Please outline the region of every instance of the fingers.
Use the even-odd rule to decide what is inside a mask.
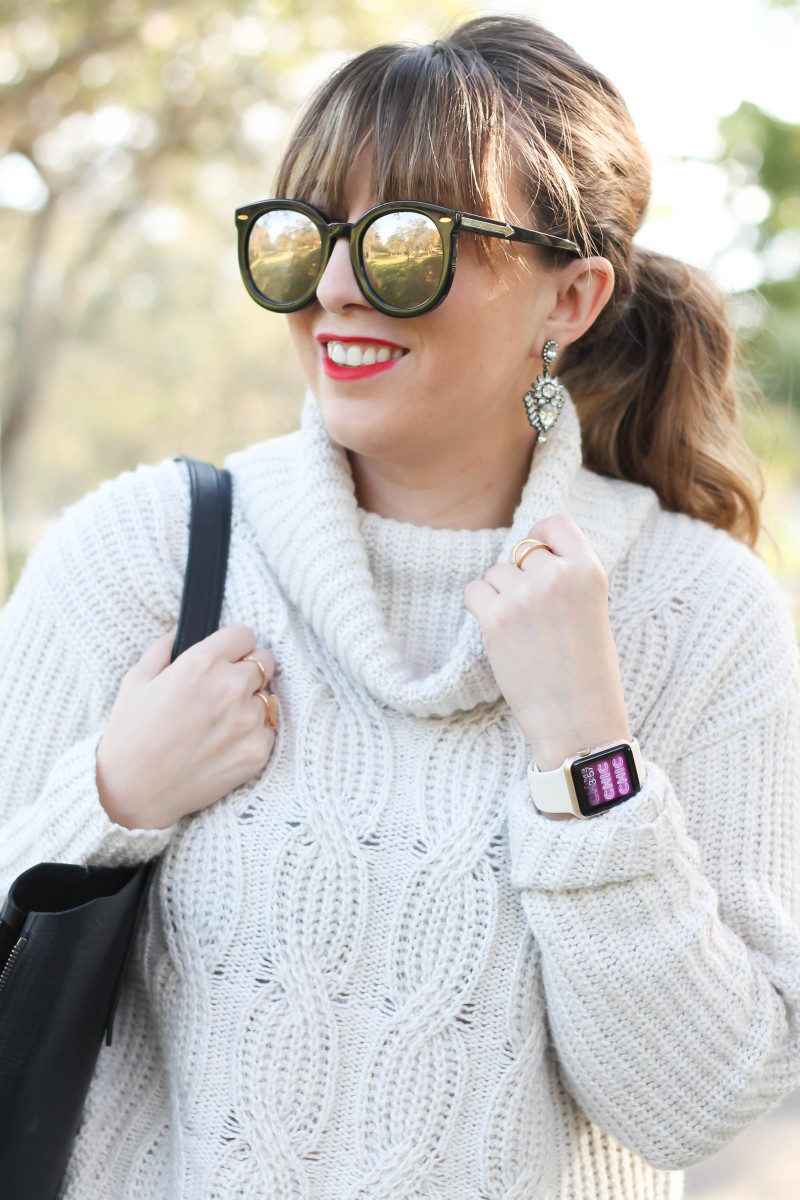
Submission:
[[[464,587],[464,604],[483,628],[491,609],[492,603],[499,593],[499,587],[495,587],[488,580],[471,580]]]
[[[583,576],[601,576],[604,572],[601,561],[583,530],[564,513],[555,513],[533,524],[526,535],[526,539],[542,542],[545,546],[531,547],[521,546],[518,557],[522,557],[519,566],[513,561],[492,564],[483,579],[498,591],[516,587],[522,583],[528,583],[532,575],[543,584],[547,581],[553,582],[564,568],[575,569]]]
[[[528,536],[546,543],[553,553],[537,548],[526,555],[518,571],[533,574],[544,582],[563,576],[579,588],[608,588],[608,578],[603,562],[582,528],[564,513],[556,513],[534,524]]]
[[[171,630],[161,636],[144,651],[137,663],[133,664],[130,670],[142,675],[145,678],[153,678],[170,664],[172,652],[177,631],[177,624]]]
[[[564,513],[555,513],[535,523],[529,530],[525,537],[546,543],[551,552],[561,557],[574,558],[594,556],[594,551],[584,531],[570,518]],[[544,555],[549,552],[537,549],[530,554],[526,555],[520,569],[525,570],[535,554]]]
[[[247,666],[251,673],[258,673],[258,681],[253,685],[251,679],[248,685],[258,702],[258,708],[263,724],[274,731],[276,727],[277,705],[275,694],[267,691],[268,682],[274,672],[276,665],[274,657],[268,648],[254,648],[252,653],[242,657],[242,666]]]
[[[244,656],[252,653],[255,648],[256,640],[255,631],[249,626],[241,623],[237,623],[222,627],[209,635],[204,640],[204,646],[212,653],[231,662],[236,662]]]
[[[201,653],[207,661],[215,660],[230,663],[244,679],[243,695],[265,690],[276,669],[276,659],[268,648],[255,646],[256,633],[252,628],[244,624],[238,623],[218,629],[200,642],[188,648],[185,655],[193,658],[192,652]],[[177,624],[149,646],[131,670],[147,679],[153,679],[171,663],[177,628]]]

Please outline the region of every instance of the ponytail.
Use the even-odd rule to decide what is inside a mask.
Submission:
[[[558,373],[574,398],[581,423],[584,465],[597,473],[641,483],[654,488],[664,509],[684,512],[728,531],[754,550],[761,526],[759,507],[765,490],[760,462],[741,433],[745,369],[741,360],[725,296],[705,270],[633,244],[629,271],[618,275],[613,298],[579,340],[566,348],[558,364]],[[756,400],[764,399],[754,387]]]

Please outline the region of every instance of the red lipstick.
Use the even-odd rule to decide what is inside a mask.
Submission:
[[[329,357],[324,343],[335,341],[346,343],[365,342],[400,349],[407,352],[407,348],[387,340],[370,337],[358,337],[323,333],[316,334],[316,340],[321,344],[322,360],[323,369],[329,377],[340,380],[365,378],[396,366],[406,356],[406,352],[399,357],[391,358],[384,361],[358,367],[353,367],[336,363]]]

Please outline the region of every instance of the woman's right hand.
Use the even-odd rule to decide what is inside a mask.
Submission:
[[[239,661],[246,656],[257,658],[270,679],[277,665],[269,649],[255,647],[255,631],[241,623],[218,629],[170,661],[178,626],[154,642],[124,675],[105,730],[97,748],[96,775],[100,803],[114,822],[129,828],[165,828],[186,814],[204,809],[256,775],[270,757],[276,733],[267,722],[267,705],[253,694],[265,685],[257,663]]]

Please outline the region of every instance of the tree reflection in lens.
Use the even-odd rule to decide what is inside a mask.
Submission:
[[[402,211],[381,216],[370,224],[363,238],[362,249],[365,273],[372,288],[382,300],[397,307],[415,307],[427,301],[436,290],[441,278],[444,259],[444,252],[438,228],[430,217],[413,211]]]
[[[274,209],[264,214],[253,224],[248,241],[248,261],[251,277],[256,288],[267,299],[276,303],[294,303],[309,291],[320,266],[321,238],[317,226],[304,214],[288,209]]]

